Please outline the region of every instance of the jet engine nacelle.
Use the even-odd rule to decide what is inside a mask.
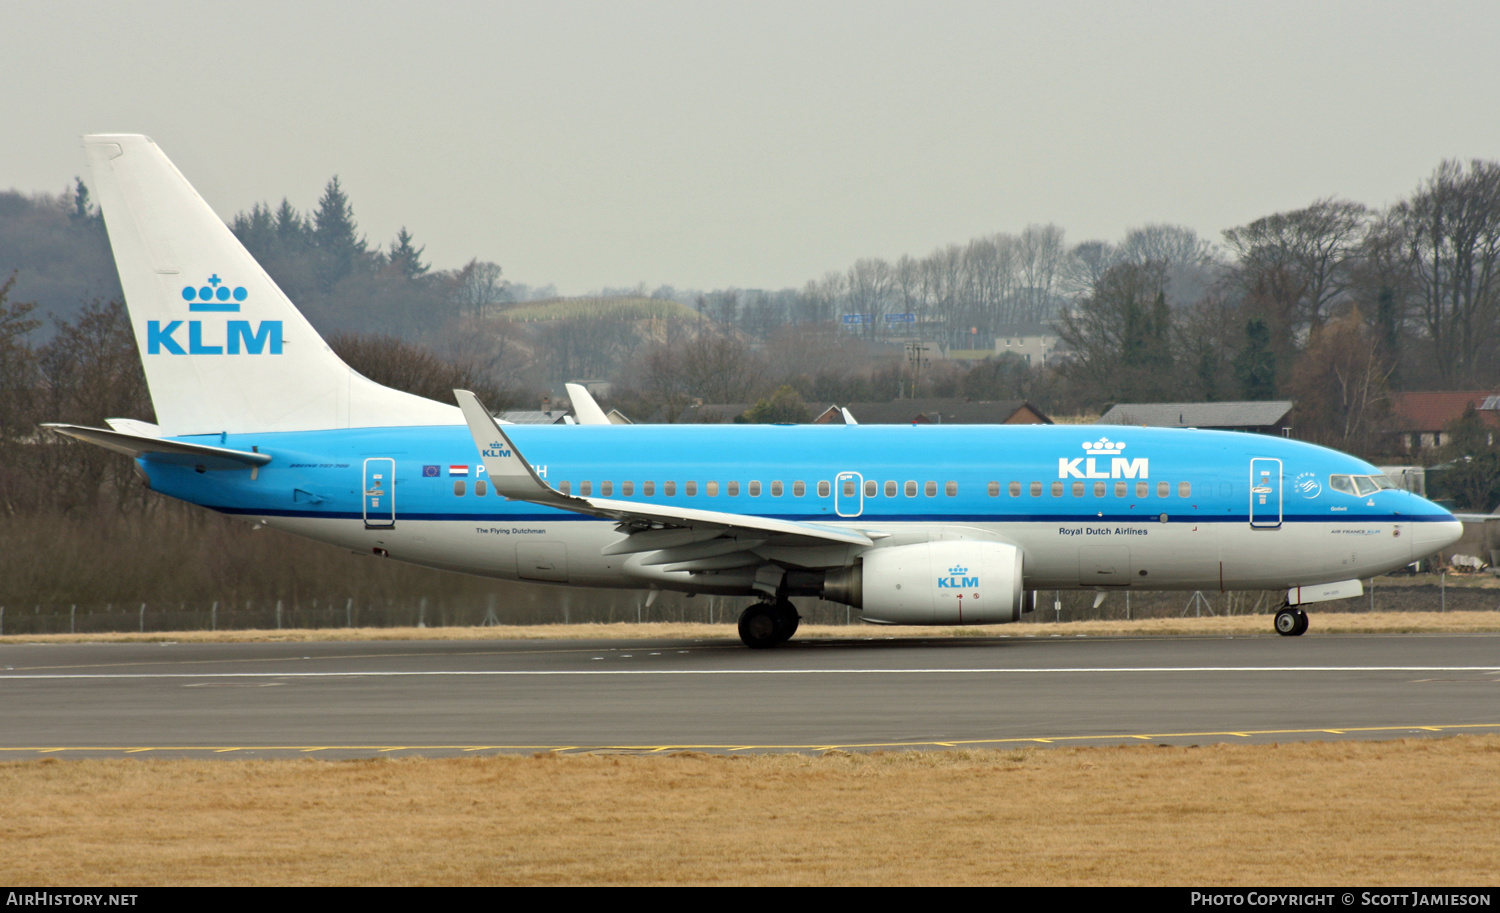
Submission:
[[[877,623],[925,625],[952,624],[991,624],[1017,621],[1023,611],[1022,553],[1018,547],[1003,543],[961,540],[946,540],[867,550],[858,564],[826,574],[823,597],[862,608],[865,621]]]

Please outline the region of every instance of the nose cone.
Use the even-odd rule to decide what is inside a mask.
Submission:
[[[1434,518],[1427,522],[1412,523],[1412,560],[1419,560],[1447,548],[1461,540],[1464,531],[1463,524],[1448,513],[1446,519]]]

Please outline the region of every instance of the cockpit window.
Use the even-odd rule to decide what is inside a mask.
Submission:
[[[1381,490],[1397,488],[1384,474],[1373,476],[1334,475],[1330,477],[1330,488],[1336,491],[1363,497]]]

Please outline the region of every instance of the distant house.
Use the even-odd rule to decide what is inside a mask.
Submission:
[[[575,420],[567,410],[555,409],[553,410],[512,410],[501,413],[499,417],[502,421],[515,424],[576,424]]]
[[[1500,396],[1490,391],[1446,391],[1431,392],[1397,393],[1391,395],[1392,414],[1389,427],[1396,444],[1395,451],[1413,453],[1440,447],[1445,444],[1445,428],[1464,414],[1469,405],[1473,405],[1487,427],[1493,430],[1500,430]]]
[[[754,407],[754,403],[709,404],[701,403],[683,408],[673,420],[668,418],[668,412],[665,407],[657,412],[650,420],[651,423],[705,424],[727,424],[743,421],[742,416],[750,409]],[[824,403],[809,403],[807,406],[812,423],[828,423],[829,412],[837,414],[839,409],[836,405]]]
[[[1051,362],[1060,342],[1056,330],[1048,323],[1002,325],[998,327],[995,342],[995,355],[1011,353],[1023,358],[1028,365],[1042,365]]]
[[[1291,436],[1293,401],[1252,401],[1248,402],[1183,403],[1125,403],[1114,405],[1095,424],[1155,427],[1173,427],[1229,430],[1286,436]]]
[[[959,399],[918,399],[882,403],[856,402],[844,407],[830,403],[808,403],[809,424],[846,424],[842,409],[846,407],[859,424],[1052,424],[1052,420],[1029,402],[1022,400],[988,402]],[[754,404],[744,403],[726,404],[697,404],[683,409],[675,419],[675,423],[700,424],[732,424]],[[650,421],[657,423],[667,422],[666,412],[662,409]]]
[[[865,424],[1053,424],[1052,420],[1029,402],[1022,400],[994,401],[976,401],[960,399],[904,399],[885,403],[857,402],[848,404],[847,408],[858,423]],[[833,422],[842,423],[840,414]]]

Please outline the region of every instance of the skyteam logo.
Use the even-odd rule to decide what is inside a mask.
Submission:
[[[1127,445],[1123,442],[1113,442],[1106,438],[1101,438],[1095,441],[1085,441],[1081,446],[1088,456],[1070,459],[1065,457],[1059,458],[1059,478],[1118,479],[1149,479],[1149,467],[1148,458],[1127,458],[1121,455]],[[1104,459],[1110,462],[1107,470],[1100,467]]]
[[[968,568],[961,566],[949,568],[949,576],[938,578],[937,582],[938,588],[959,589],[973,589],[979,587],[979,576],[963,576],[968,574]]]
[[[254,326],[249,320],[206,321],[199,319],[147,322],[147,354],[188,355],[259,355],[263,354],[280,355],[283,349],[282,320],[261,321]],[[189,313],[237,313],[249,296],[244,286],[231,286],[214,273],[200,286],[184,286],[181,290],[182,299],[187,301]],[[186,340],[178,335],[185,328]]]

